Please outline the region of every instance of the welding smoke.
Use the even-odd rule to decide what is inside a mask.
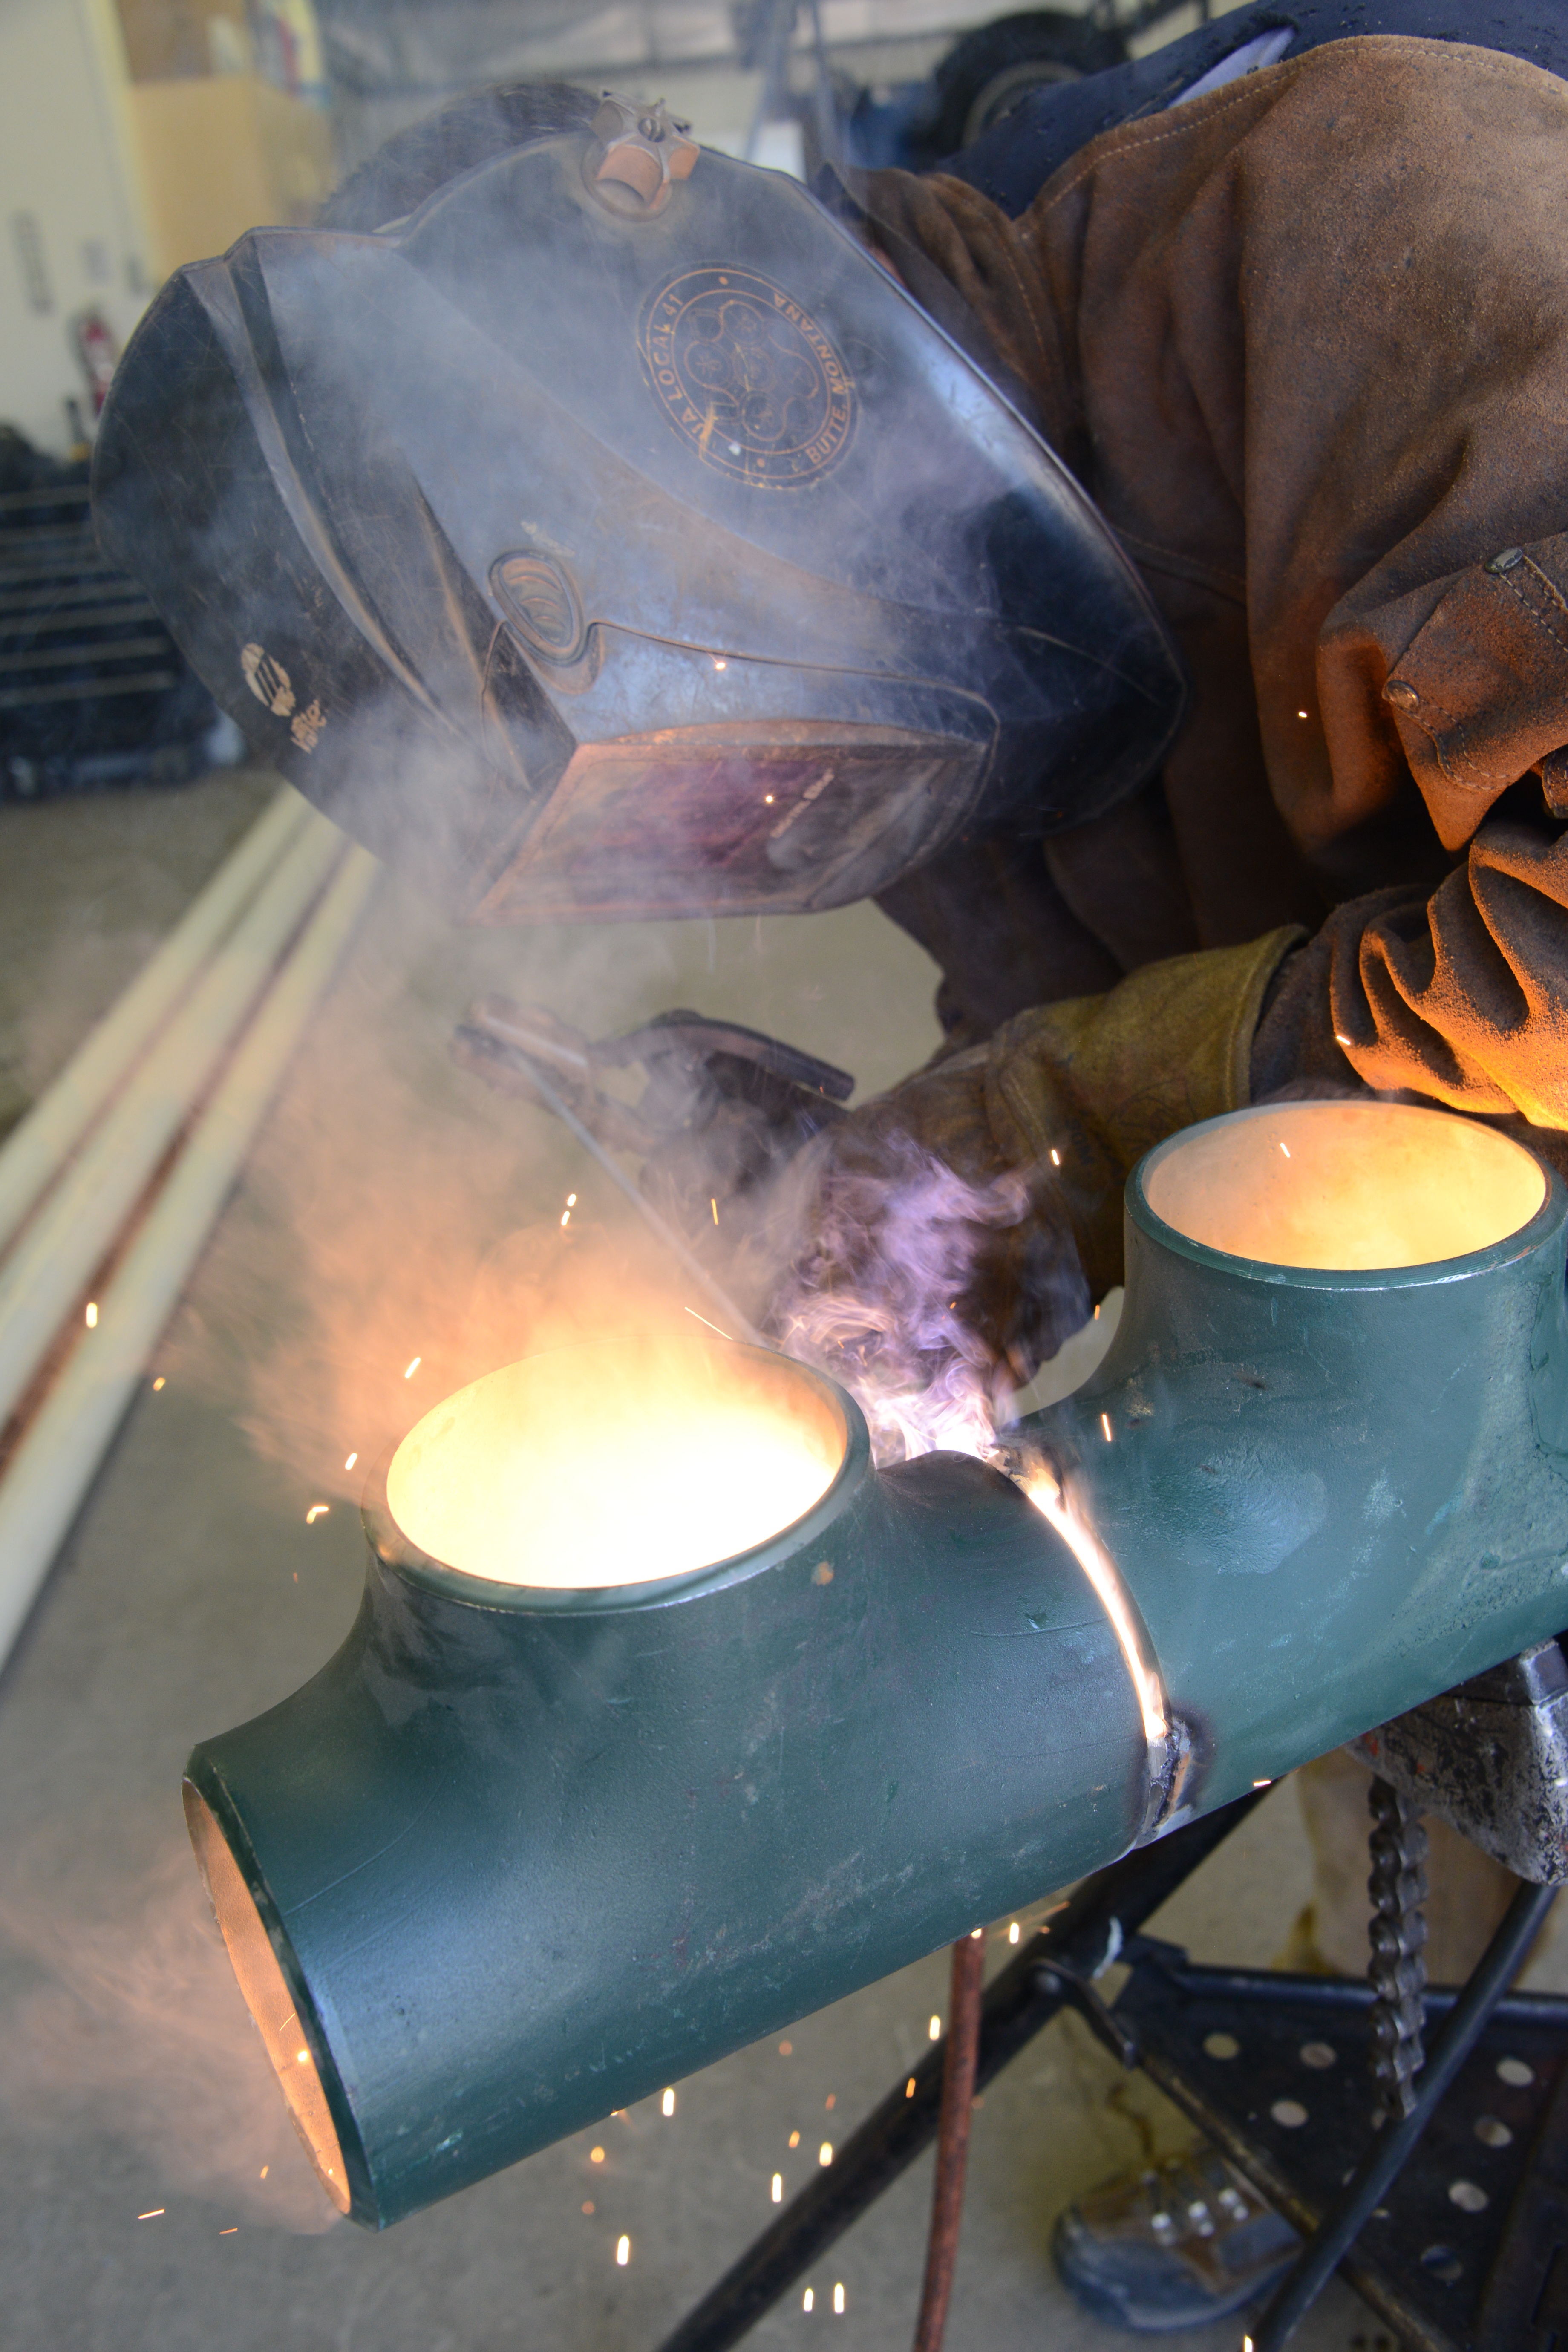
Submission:
[[[978,1183],[963,1178],[906,1129],[894,1128],[879,1136],[873,1164],[858,1165],[828,1137],[815,1155],[816,1185],[809,1232],[775,1300],[771,1323],[785,1350],[814,1362],[850,1391],[866,1414],[878,1463],[891,1463],[940,1448],[984,1454],[1016,1389],[1089,1318],[1092,1301],[1066,1220],[1039,1214],[1038,1187],[1028,1171],[1007,1171]]]

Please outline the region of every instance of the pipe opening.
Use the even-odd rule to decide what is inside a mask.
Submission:
[[[1217,1251],[1276,1265],[1337,1271],[1395,1269],[1464,1256],[1501,1241],[1530,1222],[1547,1197],[1544,1173],[1531,1153],[1493,1129],[1446,1112],[1384,1103],[1302,1102],[1270,1106],[1209,1122],[1176,1138],[1146,1165],[1142,1188],[1150,1208],[1178,1233]]]
[[[197,1862],[238,1983],[281,2085],[292,2120],[325,2191],[341,2213],[349,2212],[351,2199],[342,2151],[318,2070],[299,2023],[295,2000],[258,1909],[216,1820],[193,1784],[186,1780],[183,1791],[187,1827]]]
[[[849,1427],[827,1384],[792,1360],[756,1348],[643,1336],[558,1349],[495,1370],[438,1403],[400,1443],[386,1475],[387,1506],[400,1532],[429,1558],[458,1572],[533,1589],[600,1590],[677,1578],[737,1557],[784,1531],[822,1499],[846,1459]]]

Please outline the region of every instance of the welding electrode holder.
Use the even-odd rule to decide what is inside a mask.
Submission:
[[[1153,1706],[1190,1734],[1184,1781],[1156,1830],[1211,1810],[1556,1633],[1568,1614],[1568,1331],[1563,1305],[1565,1193],[1548,1171],[1541,1209],[1505,1242],[1434,1265],[1351,1275],[1255,1264],[1186,1240],[1152,1213],[1143,1185],[1156,1151],[1128,1185],[1128,1295],[1117,1339],[1089,1385],[1022,1430],[1051,1459],[1146,1633],[1159,1690],[1135,1677],[1113,1587],[1094,1585],[1067,1540],[998,1470],[948,1454],[876,1471],[852,1401],[802,1367],[843,1420],[843,1465],[814,1510],[758,1549],[677,1580],[584,1594],[488,1583],[412,1553],[373,1490],[366,1599],[344,1646],[308,1686],[268,1715],[196,1748],[188,1772],[246,1884],[322,2082],[359,2221],[383,2227],[1097,1866],[1147,1834]]]

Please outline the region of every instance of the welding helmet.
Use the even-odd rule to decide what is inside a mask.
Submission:
[[[1135,789],[1158,761],[1182,714],[1180,666],[1142,584],[1081,489],[1006,398],[829,208],[792,180],[699,148],[667,113],[606,100],[581,123],[493,155],[377,229],[261,228],[169,281],[139,329],[116,377],[98,439],[94,500],[105,550],[140,578],[215,698],[311,802],[376,853],[435,887],[453,914],[484,922],[809,910],[879,893],[958,834],[1009,825],[1047,832],[1082,823]]]

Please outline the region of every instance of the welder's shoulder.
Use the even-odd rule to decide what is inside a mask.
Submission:
[[[1523,58],[1450,40],[1378,35],[1331,41],[1194,100],[1109,130],[1073,155],[1045,185],[1019,224],[1025,241],[1099,203],[1139,208],[1152,236],[1162,233],[1198,184],[1225,173],[1239,212],[1262,200],[1274,182],[1298,201],[1321,186],[1344,208],[1360,207],[1361,226],[1393,210],[1436,200],[1439,174],[1449,212],[1474,208],[1503,217],[1505,191],[1538,190],[1529,211],[1545,210],[1544,191],[1568,177],[1568,82]]]

